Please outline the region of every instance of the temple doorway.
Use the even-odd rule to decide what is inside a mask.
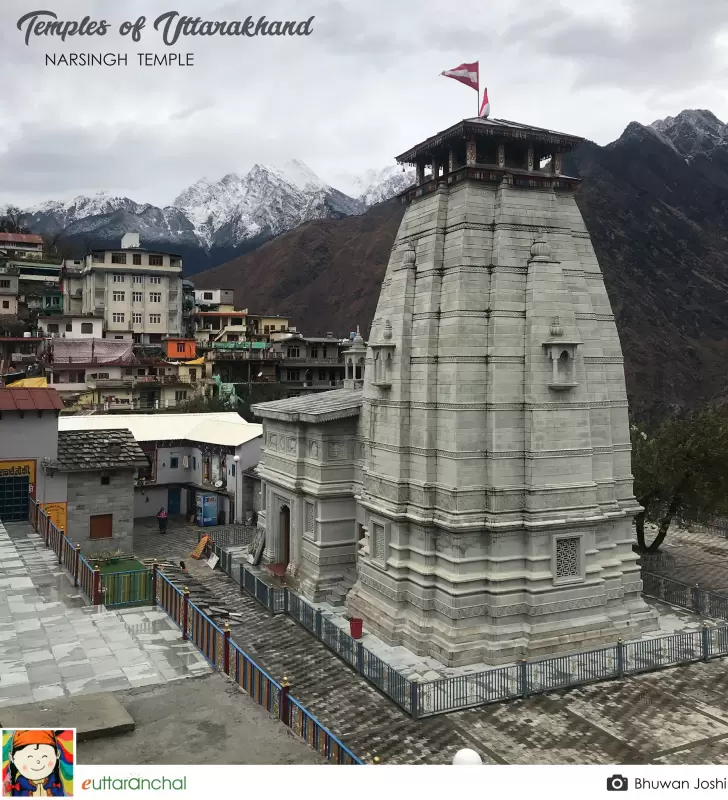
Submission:
[[[283,505],[280,511],[280,545],[281,543],[279,562],[286,566],[290,563],[291,550],[290,531],[290,509],[288,505]]]

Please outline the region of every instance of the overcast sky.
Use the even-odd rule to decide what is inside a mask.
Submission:
[[[686,108],[708,108],[725,121],[728,116],[728,2],[721,0],[507,0],[444,2],[440,0],[252,0],[248,2],[203,0],[0,0],[0,202],[24,206],[47,199],[65,199],[102,190],[159,205],[170,204],[180,191],[203,176],[216,180],[228,172],[245,172],[256,162],[278,164],[297,157],[332,185],[347,191],[347,176],[393,163],[394,155],[477,110],[475,91],[438,74],[465,61],[480,60],[481,84],[488,86],[492,115],[565,131],[605,144],[617,137],[631,120],[648,123]],[[264,14],[270,19],[301,20],[315,14],[312,36],[304,37],[186,37],[169,49],[151,25],[156,16],[172,10],[210,20],[231,20]],[[64,20],[105,19],[113,25],[105,37],[33,38],[27,47],[15,23],[25,13],[50,7]],[[45,53],[129,52],[128,68],[45,67]],[[194,68],[137,67],[137,52],[194,52]],[[118,35],[119,24],[145,14],[148,22],[139,44]]]

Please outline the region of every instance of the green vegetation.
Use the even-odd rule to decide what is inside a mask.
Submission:
[[[631,429],[632,449],[632,466],[635,496],[644,510],[636,519],[638,549],[642,552],[656,553],[664,541],[671,523],[676,519],[688,521],[702,521],[713,516],[725,514],[728,509],[728,413],[724,408],[710,407],[694,412],[665,419],[659,424],[650,429],[634,424]],[[645,521],[656,523],[658,531],[655,539],[649,545],[645,539]]]
[[[123,572],[146,570],[146,566],[134,558],[126,558],[122,559],[112,559],[104,561],[92,562],[94,566],[98,563],[99,571],[103,574]]]

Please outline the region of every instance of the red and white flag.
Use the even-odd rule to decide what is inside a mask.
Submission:
[[[487,86],[484,90],[482,101],[479,113],[479,116],[486,118],[490,115],[490,104],[488,99]]]
[[[478,91],[479,89],[479,61],[462,64],[451,70],[442,71],[441,75],[447,77],[452,78]]]

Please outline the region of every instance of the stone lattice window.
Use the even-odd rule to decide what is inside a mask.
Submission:
[[[372,526],[372,537],[373,543],[372,547],[373,557],[378,560],[384,561],[385,553],[384,528],[381,524],[374,523]]]
[[[306,502],[306,532],[312,533],[314,530],[315,521],[314,514],[314,504]]]
[[[556,578],[578,577],[581,575],[580,564],[580,537],[562,538],[556,540]]]

